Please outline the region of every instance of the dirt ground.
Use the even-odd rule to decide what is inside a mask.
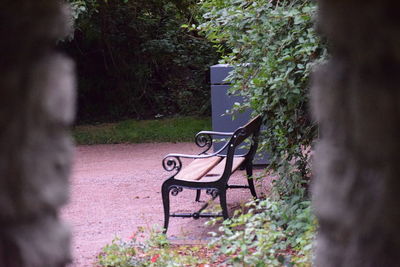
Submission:
[[[127,239],[139,226],[148,227],[155,225],[163,226],[163,210],[160,190],[162,182],[172,174],[163,170],[161,164],[162,158],[169,153],[197,154],[200,150],[193,143],[159,143],[157,144],[134,144],[79,146],[75,149],[74,165],[71,177],[70,202],[61,212],[61,217],[71,228],[73,238],[72,242],[73,262],[72,267],[93,266],[96,261],[96,255],[100,252],[102,247],[109,243],[116,237]],[[188,244],[202,242],[208,239],[208,232],[215,231],[216,227],[205,226],[206,219],[195,220],[191,219],[171,218],[167,237],[173,242]],[[177,196],[171,198],[171,211],[190,211],[201,205],[194,201],[196,191],[190,190],[185,190]],[[228,206],[231,210],[252,197],[248,189],[228,190]],[[236,184],[246,183],[243,171],[239,171],[230,179]],[[269,183],[265,180],[262,185],[258,184],[257,192],[266,191]],[[201,199],[206,200],[208,196],[203,195]]]

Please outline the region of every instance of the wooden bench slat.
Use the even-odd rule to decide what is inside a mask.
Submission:
[[[202,182],[211,182],[216,181],[221,178],[222,175],[225,167],[226,162],[226,158],[224,158],[221,162],[212,169],[206,174],[205,173],[204,177],[197,181]],[[246,159],[243,157],[235,157],[233,160],[232,169],[232,173],[236,171],[243,162]]]
[[[183,168],[175,177],[175,179],[182,180],[198,180],[219,163],[222,159],[221,157],[212,157],[208,158],[198,159],[193,160],[190,164]]]

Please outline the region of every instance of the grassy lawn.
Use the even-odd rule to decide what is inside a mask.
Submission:
[[[114,123],[109,123],[94,125],[85,125],[75,126],[72,131],[72,133],[76,143],[80,145],[103,144],[132,143],[161,142],[192,142],[196,133],[202,130],[211,130],[211,118],[189,117],[176,117],[174,118],[170,118],[150,120],[127,120]]]

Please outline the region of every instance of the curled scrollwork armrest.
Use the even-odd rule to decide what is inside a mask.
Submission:
[[[216,153],[212,153],[214,154],[202,155],[198,155],[178,154],[169,154],[164,157],[162,161],[162,165],[165,171],[170,171],[170,172],[175,170],[177,174],[181,170],[182,166],[182,163],[181,158],[190,158],[195,159],[208,158],[216,155]]]
[[[202,131],[198,133],[195,138],[195,142],[197,146],[202,148],[205,147],[205,150],[200,153],[201,154],[199,155],[204,154],[212,147],[213,141],[212,137],[213,135],[226,136],[231,136],[234,134],[230,132],[222,132],[206,131]]]
[[[212,136],[208,134],[199,132],[201,133],[198,133],[195,138],[195,142],[198,147],[205,148],[200,154],[204,154],[212,147],[213,139],[212,141]]]
[[[167,155],[162,161],[162,165],[165,171],[172,171],[176,170],[177,172],[178,173],[182,167],[182,163],[179,157],[177,156],[171,155]]]

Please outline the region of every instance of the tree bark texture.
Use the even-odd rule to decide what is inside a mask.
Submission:
[[[74,94],[75,86],[73,65],[71,61],[57,53],[54,48],[57,41],[67,35],[69,30],[69,21],[66,8],[57,0],[5,0],[0,3],[0,129],[0,266],[15,267],[41,267],[64,266],[71,260],[70,249],[70,234],[68,228],[59,221],[58,210],[68,199],[68,178],[71,162],[72,143],[68,133],[68,126],[72,123],[74,115]]]
[[[319,267],[338,267],[399,266],[400,262],[400,99],[400,26],[399,5],[396,1],[378,0],[359,1],[353,0],[319,0],[318,27],[330,44],[331,59],[327,63],[319,68],[314,75],[312,90],[314,114],[320,124],[321,138],[316,150],[315,161],[316,178],[313,190],[313,201],[320,226],[317,238],[316,259],[315,265]]]

